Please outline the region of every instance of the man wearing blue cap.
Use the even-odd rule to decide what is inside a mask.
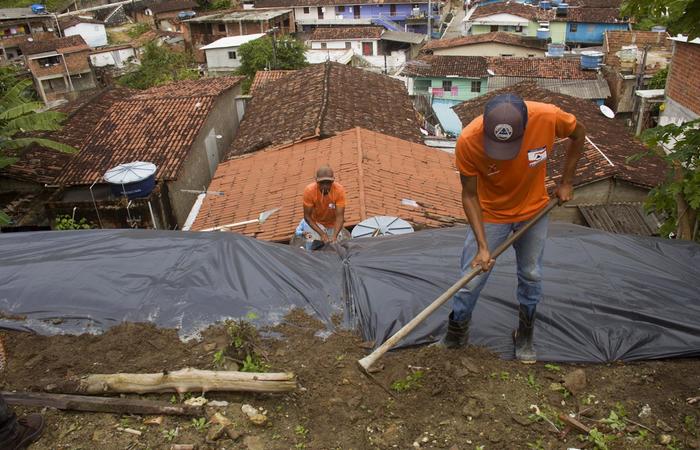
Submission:
[[[453,309],[448,320],[448,331],[440,343],[449,348],[460,348],[467,344],[469,324],[474,307],[495,262],[489,251],[499,245],[548,204],[549,198],[545,186],[546,164],[557,137],[569,139],[562,177],[557,187],[556,194],[561,204],[573,198],[573,180],[577,163],[583,152],[585,129],[574,116],[550,104],[526,101],[514,94],[503,94],[493,98],[486,104],[484,114],[475,119],[463,129],[456,146],[456,162],[461,178],[463,207],[470,225],[461,257],[461,268],[463,273],[480,266],[483,271],[453,296]],[[541,277],[542,257],[547,228],[546,216],[526,232],[513,246],[516,253],[518,285],[517,298],[519,305],[519,327],[513,334],[516,358],[529,364],[536,361],[533,337],[536,307],[542,296]]]

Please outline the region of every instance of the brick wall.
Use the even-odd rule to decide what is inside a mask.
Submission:
[[[700,73],[700,45],[680,42],[676,42],[674,54],[671,66],[671,75],[668,85],[667,95],[675,101],[697,114],[700,114],[700,76],[697,75]]]

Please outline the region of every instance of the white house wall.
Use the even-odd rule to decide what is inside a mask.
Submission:
[[[81,35],[88,45],[93,48],[108,45],[107,36],[104,25],[92,23],[80,23],[62,30],[65,36]]]
[[[311,41],[311,50],[346,50],[346,42],[350,42],[350,48],[357,54],[362,55],[362,42],[372,42],[372,55],[378,55],[378,40],[353,40],[349,39],[347,40],[339,41],[335,40],[323,41]],[[326,43],[326,48],[322,48],[322,43]]]
[[[112,65],[118,68],[122,68],[128,64],[129,58],[136,59],[135,49],[131,48],[125,48],[102,53],[92,54],[90,56],[91,63],[95,67],[103,67]]]
[[[239,51],[239,47],[225,47],[227,48],[211,49],[205,50],[207,66],[210,71],[228,71],[238,69],[241,65],[241,61]],[[230,59],[228,53],[231,52],[236,52],[236,59]]]
[[[303,7],[299,7],[294,9],[295,19],[306,19],[317,20],[319,19],[318,12],[318,7],[312,6],[308,8],[309,12],[305,13]],[[343,18],[340,16],[336,16],[336,10],[335,6],[322,6],[323,14],[323,19],[338,19]]]
[[[518,16],[510,14],[505,13],[501,13],[479,18],[472,21],[472,23],[476,24],[493,25],[521,25],[525,27],[529,26],[529,20],[525,18]]]

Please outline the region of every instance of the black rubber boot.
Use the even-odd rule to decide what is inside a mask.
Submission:
[[[453,312],[451,312],[448,319],[448,328],[446,334],[438,344],[443,347],[453,349],[462,348],[466,346],[468,341],[469,322],[470,318],[460,321],[453,320]]]
[[[532,308],[532,313],[528,315],[528,308],[523,305],[519,305],[519,325],[517,330],[513,332],[514,345],[515,349],[515,358],[525,364],[532,364],[536,362],[536,353],[533,344],[533,335],[535,320],[535,312],[536,308]]]
[[[3,444],[2,448],[12,450],[22,450],[27,448],[32,443],[38,440],[43,432],[44,424],[44,418],[39,414],[31,414],[17,419],[16,429],[10,439],[10,441]]]

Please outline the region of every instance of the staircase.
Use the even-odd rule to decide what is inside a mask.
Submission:
[[[373,24],[381,26],[390,31],[403,31],[403,27],[397,23],[381,15],[372,19]]]

